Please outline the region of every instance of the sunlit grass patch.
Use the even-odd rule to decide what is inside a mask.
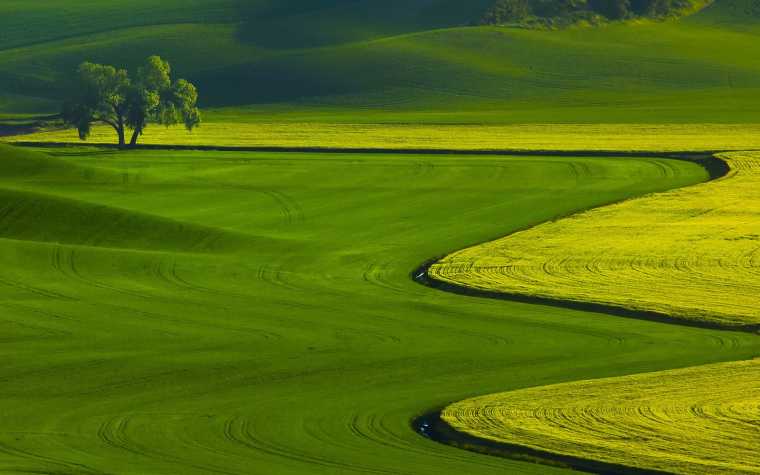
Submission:
[[[570,218],[548,223],[501,239],[454,253],[431,267],[431,275],[440,280],[476,288],[583,302],[593,302],[667,314],[677,318],[728,324],[760,324],[760,309],[758,305],[760,264],[760,153],[742,152],[723,155],[731,168],[729,175],[717,181],[633,200],[583,213]]]
[[[479,397],[452,404],[443,411],[443,419],[458,430],[485,439],[519,445],[563,455],[652,470],[662,470],[672,473],[760,473],[760,454],[757,450],[757,422],[760,417],[760,359],[605,379],[553,385]]]
[[[654,151],[668,151],[739,150],[760,147],[760,124],[727,125],[723,124],[668,124],[652,125],[630,124],[557,124],[501,125],[382,124],[310,123],[231,123],[209,122],[190,133],[181,128],[149,127],[141,141],[146,144],[170,145],[252,147],[304,147],[481,150]],[[81,143],[74,130],[56,130],[8,138],[7,141]],[[114,131],[107,127],[94,128],[90,143],[115,143]]]

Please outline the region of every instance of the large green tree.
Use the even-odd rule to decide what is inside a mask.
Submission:
[[[62,116],[66,124],[76,127],[81,139],[85,140],[89,137],[93,124],[101,123],[111,126],[116,132],[120,146],[126,146],[127,131],[131,130],[130,147],[135,145],[149,123],[156,123],[168,126],[181,123],[190,131],[201,123],[201,116],[197,104],[198,95],[196,87],[191,83],[183,79],[172,81],[170,64],[157,56],[150,56],[131,79],[128,71],[110,66],[86,62],[80,65],[77,71],[76,82],[71,99],[64,104]]]

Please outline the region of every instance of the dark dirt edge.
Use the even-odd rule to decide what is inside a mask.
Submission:
[[[415,418],[411,422],[412,429],[419,434],[436,442],[476,453],[543,465],[602,475],[670,475],[670,472],[644,469],[564,455],[509,443],[493,441],[457,431],[441,418],[442,408],[438,408]],[[444,256],[440,256],[426,261],[411,273],[411,279],[419,284],[439,290],[466,296],[495,299],[605,314],[627,318],[684,326],[727,331],[760,332],[760,325],[733,325],[707,321],[682,320],[659,312],[635,310],[620,306],[541,297],[477,289],[438,280],[428,275],[429,268]],[[694,162],[705,168],[710,176],[707,182],[725,177],[730,171],[728,164],[717,156],[718,152],[694,152],[669,154],[659,153],[643,154],[618,152],[618,155],[591,155],[596,156],[617,156],[647,158],[669,158]],[[580,153],[563,152],[558,156],[587,156]],[[533,225],[525,228],[516,230],[504,237],[537,226]],[[552,219],[557,220],[576,214],[572,212]],[[615,204],[614,202],[590,208],[579,212]]]
[[[422,285],[456,294],[475,297],[496,299],[596,313],[601,313],[621,317],[707,329],[756,333],[760,332],[760,324],[745,325],[696,320],[679,319],[665,313],[632,309],[619,305],[570,300],[480,289],[455,284],[436,279],[429,275],[429,268],[445,256],[438,256],[424,262],[411,273],[411,279]],[[707,170],[709,175],[707,182],[725,177],[730,170],[728,164],[714,154],[695,153],[669,154],[653,154],[654,157],[675,159],[689,161],[698,164]],[[548,221],[517,229],[506,235],[484,241],[488,242],[530,229],[545,223],[559,220],[593,209],[609,206],[636,198],[627,198],[615,201],[579,211],[575,211],[555,217]],[[631,154],[626,156],[645,158],[647,156]]]
[[[726,176],[730,169],[727,163],[716,156],[721,150],[677,152],[578,150],[549,150],[500,149],[486,150],[430,149],[303,147],[250,146],[160,145],[143,144],[135,146],[130,150],[151,150],[307,153],[442,155],[596,157],[665,158],[688,161],[699,164],[708,171],[710,181]],[[414,430],[423,436],[440,443],[477,453],[544,465],[603,475],[671,475],[670,472],[642,469],[552,453],[518,445],[492,441],[456,431],[441,418],[442,409],[436,409],[413,419],[410,424]],[[662,313],[633,310],[617,306],[529,296],[476,289],[452,284],[434,279],[427,274],[430,267],[441,257],[428,260],[411,273],[412,280],[423,285],[457,294],[485,298],[490,298],[601,313],[642,320],[719,330],[759,332],[760,325],[723,325],[719,323],[679,320]],[[94,148],[119,149],[118,145],[108,144],[19,141],[9,145],[46,148],[90,147]],[[561,219],[577,213],[573,212],[562,216],[556,216],[553,220]],[[534,227],[514,230],[511,234]],[[14,134],[0,133],[0,137]],[[610,206],[613,202],[599,206]]]
[[[711,321],[678,319],[667,314],[653,311],[637,310],[611,304],[565,300],[561,299],[479,289],[437,280],[428,274],[429,268],[440,259],[433,259],[425,263],[412,273],[412,278],[416,282],[429,287],[456,294],[474,297],[496,299],[522,303],[611,315],[619,317],[705,329],[754,333],[760,333],[760,324],[747,324],[747,325],[723,323]]]
[[[125,150],[152,150],[197,151],[263,152],[302,153],[371,154],[446,155],[501,156],[545,156],[568,157],[594,157],[667,158],[698,162],[711,172],[714,165],[714,155],[723,152],[722,150],[712,150],[681,152],[598,150],[563,150],[489,149],[402,148],[341,147],[299,146],[288,147],[278,146],[224,146],[202,145],[172,145],[138,144]],[[16,146],[47,148],[73,148],[126,149],[115,144],[106,143],[17,141],[7,143]]]
[[[481,454],[541,465],[567,469],[601,475],[671,475],[671,472],[649,470],[611,463],[595,461],[578,457],[563,455],[513,444],[493,441],[457,431],[441,418],[442,409],[437,409],[415,418],[412,422],[412,426],[419,434],[436,442],[457,448]]]

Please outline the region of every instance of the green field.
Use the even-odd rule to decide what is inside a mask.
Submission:
[[[88,0],[67,0],[65,9],[53,0],[26,2],[15,0],[0,5],[0,103],[0,113],[56,111],[65,80],[81,61],[89,60],[133,66],[154,52],[170,60],[179,73],[197,82],[208,117],[215,120],[295,120],[357,122],[490,123],[756,123],[760,96],[760,60],[750,47],[758,38],[758,8],[752,0],[722,0],[697,14],[678,21],[644,21],[617,23],[597,28],[571,28],[557,31],[494,27],[465,27],[487,2],[340,0],[284,0],[280,2],[225,0],[150,2],[143,0],[122,0],[97,4]]]
[[[547,473],[547,467],[481,456],[432,442],[413,432],[410,420],[425,411],[477,394],[560,382],[746,358],[757,354],[759,343],[752,335],[700,330],[540,306],[476,299],[444,293],[413,283],[408,273],[425,259],[563,214],[629,196],[705,180],[707,174],[695,164],[657,159],[294,154],[132,151],[69,149],[44,153],[5,147],[0,150],[2,208],[0,212],[0,291],[2,340],[0,470],[5,473],[395,473]]]
[[[748,330],[760,329],[760,313],[757,307],[757,241],[760,237],[760,196],[756,191],[760,182],[760,155],[756,152],[737,152],[720,155],[730,168],[726,176],[710,183],[657,194],[582,213],[571,218],[547,223],[504,238],[458,251],[435,263],[429,272],[432,277],[454,284],[493,291],[577,302],[592,302],[657,314],[690,321],[726,326],[743,326]]]
[[[757,310],[758,226],[758,152],[736,152],[719,155],[731,169],[718,180],[610,205],[551,222],[449,255],[430,266],[429,276],[454,285],[586,305],[591,303],[637,312],[638,317],[659,318],[725,328],[739,328],[757,334],[760,317]],[[452,404],[443,410],[443,419],[457,430],[478,438],[564,456],[670,473],[697,474],[760,472],[756,443],[760,360],[754,360],[598,380],[580,381],[481,396]]]
[[[562,124],[484,125],[462,124],[366,124],[282,122],[276,123],[207,122],[190,133],[180,127],[149,126],[141,143],[156,146],[169,144],[187,147],[224,147],[243,148],[272,147],[276,149],[320,148],[325,149],[388,149],[398,151],[408,150],[503,151],[527,151],[604,152],[701,152],[717,150],[747,150],[760,148],[760,124]],[[78,144],[80,140],[75,130],[54,128],[36,133],[5,137],[5,141],[15,143],[57,143]],[[112,128],[105,126],[96,126],[89,140],[91,144],[113,144],[116,136]]]
[[[0,2],[0,143],[0,173],[0,432],[0,474],[378,474],[395,475],[567,473],[565,468],[468,452],[424,437],[412,421],[446,407],[455,428],[492,439],[588,459],[577,434],[594,430],[594,460],[689,472],[729,453],[715,449],[714,432],[752,437],[757,410],[733,395],[757,388],[753,377],[730,381],[713,407],[690,393],[664,408],[647,402],[651,380],[668,379],[663,390],[680,391],[691,376],[715,386],[721,368],[752,374],[760,342],[754,333],[687,327],[587,311],[597,302],[712,321],[757,323],[756,181],[743,169],[716,183],[698,163],[664,157],[667,153],[737,151],[735,165],[760,145],[760,0],[718,0],[683,19],[638,19],[558,29],[475,25],[495,0],[5,0]],[[56,119],[78,64],[88,60],[133,69],[154,53],[171,62],[174,75],[197,84],[205,123],[192,132],[150,124],[140,142],[154,148],[116,150],[113,130],[96,125],[87,148]],[[447,293],[415,283],[411,275],[421,265],[486,242],[487,259],[512,259],[524,250],[528,295],[574,300],[580,310]],[[483,400],[532,405],[531,417],[565,400],[570,409],[559,416],[614,417],[553,432],[545,418],[533,417],[531,440],[482,433]],[[679,427],[661,431],[661,419],[690,410],[692,402],[702,409],[711,431],[702,432],[708,462],[692,460]],[[612,434],[629,430],[647,410],[657,415],[643,431],[671,438],[660,447],[622,443],[601,448]],[[547,285],[548,255],[562,272],[572,257],[594,277]],[[733,471],[755,466],[753,442],[733,445],[737,458],[721,466]],[[607,399],[573,407],[556,389],[572,398],[604,388]],[[611,267],[630,279],[600,277],[594,265],[619,252]],[[640,382],[639,399],[621,410],[615,396]],[[635,204],[657,202],[657,196],[676,197],[670,214]],[[594,226],[574,227],[559,218],[589,211]],[[660,244],[656,263],[638,265],[652,239]],[[477,287],[502,291],[498,277],[488,271]],[[697,280],[671,282],[686,266],[701,275]],[[615,219],[615,211],[630,206],[637,212]],[[745,433],[723,424],[737,419]]]

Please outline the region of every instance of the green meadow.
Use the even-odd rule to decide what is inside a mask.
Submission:
[[[639,20],[557,30],[468,26],[487,2],[339,0],[305,1],[206,0],[157,2],[125,0],[104,3],[85,0],[67,0],[63,8],[57,0],[42,0],[34,2],[5,1],[0,11],[0,112],[55,112],[70,73],[84,60],[134,66],[151,53],[170,59],[179,74],[197,82],[208,122],[301,120],[337,122],[452,123],[754,123],[760,100],[760,60],[750,46],[758,41],[758,7],[750,0],[721,0],[694,15],[675,21]]]
[[[461,450],[426,438],[412,425],[416,417],[483,394],[748,359],[759,355],[760,341],[751,333],[702,329],[545,305],[459,295],[416,284],[411,274],[423,264],[456,251],[588,209],[708,181],[709,172],[696,162],[665,157],[665,153],[760,149],[760,4],[755,0],[720,0],[682,19],[640,19],[558,29],[476,25],[491,0],[6,0],[0,2],[0,143],[0,196],[0,474],[380,474],[395,475],[568,473],[567,469]],[[77,66],[85,60],[133,68],[154,53],[170,61],[176,75],[197,84],[205,123],[192,132],[150,124],[141,143],[154,148],[116,149],[112,130],[96,126],[89,144],[78,144],[77,132],[55,122]],[[30,122],[42,127],[33,135],[17,135]],[[252,151],[255,146],[302,151]]]
[[[453,295],[413,283],[409,273],[426,259],[564,214],[634,195],[704,181],[707,174],[694,163],[661,159],[516,157],[131,151],[84,149],[34,151],[0,147],[0,222],[1,388],[0,473],[258,473],[262,474],[353,473],[547,473],[547,467],[482,456],[442,445],[417,435],[410,424],[415,415],[476,394],[551,383],[747,358],[759,351],[753,335],[702,330],[554,308]]]

